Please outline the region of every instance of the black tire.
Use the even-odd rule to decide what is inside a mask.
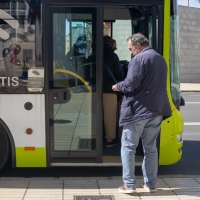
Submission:
[[[0,170],[2,169],[8,160],[9,156],[9,149],[10,151],[9,144],[9,140],[7,135],[4,130],[1,126],[0,124]]]

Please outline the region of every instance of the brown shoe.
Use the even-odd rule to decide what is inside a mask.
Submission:
[[[158,190],[155,188],[151,188],[145,184],[142,184],[142,187],[147,190],[147,191],[151,193],[154,193]]]
[[[119,192],[122,193],[128,194],[132,193],[136,193],[136,189],[134,188],[129,188],[125,185],[119,187]]]

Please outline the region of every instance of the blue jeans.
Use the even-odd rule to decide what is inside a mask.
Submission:
[[[144,183],[146,183],[148,187],[154,188],[156,184],[157,178],[158,163],[158,159],[156,141],[158,135],[160,130],[160,126],[163,118],[162,116],[157,116],[159,117],[152,118],[131,123],[124,126],[121,141],[121,155],[123,170],[123,175],[122,179],[125,185],[130,188],[135,188],[136,181],[135,178],[135,157],[136,149],[138,145],[141,136],[144,152],[144,156],[142,166],[142,170],[144,179]]]

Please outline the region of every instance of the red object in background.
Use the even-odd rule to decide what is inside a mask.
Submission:
[[[11,60],[9,61],[13,64],[16,64],[16,60],[17,50],[15,47],[12,51],[11,56]]]

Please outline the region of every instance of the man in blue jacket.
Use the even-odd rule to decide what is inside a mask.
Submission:
[[[166,90],[167,68],[164,58],[149,46],[149,42],[147,38],[141,34],[138,33],[131,36],[127,39],[130,53],[134,56],[129,64],[127,76],[124,81],[122,81],[111,87],[115,91],[122,91],[125,95],[121,107],[119,126],[123,126],[123,131],[121,141],[121,155],[123,170],[123,178],[124,185],[118,188],[120,193],[132,193],[136,192],[135,185],[136,185],[135,174],[135,154],[139,139],[141,136],[144,153],[144,157],[142,165],[142,169],[144,180],[143,187],[150,192],[156,192],[156,187],[158,164],[158,157],[157,152],[156,139],[159,133],[162,119],[171,116],[171,110]]]

